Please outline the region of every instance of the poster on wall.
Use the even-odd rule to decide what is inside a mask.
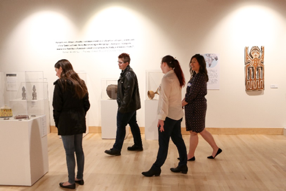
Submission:
[[[219,89],[219,58],[217,54],[205,54],[202,56],[204,56],[206,63],[207,70],[208,72],[209,80],[207,84],[207,89]]]

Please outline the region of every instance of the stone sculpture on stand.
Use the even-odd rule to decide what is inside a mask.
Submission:
[[[26,100],[26,90],[24,86],[22,88],[22,100]]]
[[[109,97],[109,98],[113,99],[117,99],[117,85],[113,84],[111,84],[107,86],[106,90],[107,94]]]
[[[37,100],[37,94],[35,85],[33,85],[32,91],[33,89],[32,96],[32,100]]]

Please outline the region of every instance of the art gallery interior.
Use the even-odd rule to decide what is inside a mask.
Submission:
[[[6,74],[37,72],[42,73],[42,80],[47,86],[45,91],[47,103],[46,108],[47,138],[44,142],[48,155],[49,167],[45,166],[45,174],[39,181],[35,180],[32,186],[23,187],[12,183],[0,183],[0,190],[48,190],[49,185],[53,185],[52,190],[60,190],[57,180],[66,179],[65,158],[54,158],[60,153],[64,156],[61,140],[57,135],[54,121],[52,104],[54,87],[53,83],[57,80],[54,64],[61,59],[68,59],[79,74],[85,79],[88,88],[91,107],[87,114],[88,133],[84,140],[87,148],[86,157],[87,178],[91,183],[95,177],[95,182],[88,186],[77,187],[78,190],[163,190],[175,190],[177,184],[183,191],[192,188],[196,190],[286,190],[286,183],[277,183],[275,188],[272,184],[246,186],[241,177],[231,180],[237,183],[224,182],[216,185],[216,178],[204,182],[200,181],[218,170],[213,163],[208,165],[206,159],[200,163],[208,175],[200,176],[200,168],[194,164],[189,166],[189,170],[194,169],[194,173],[186,179],[182,175],[173,178],[170,172],[162,179],[144,179],[141,174],[141,170],[148,170],[155,158],[149,159],[146,153],[153,155],[157,154],[158,145],[156,140],[145,140],[146,149],[136,157],[126,152],[125,160],[105,158],[103,151],[113,145],[113,139],[101,140],[102,122],[116,106],[103,106],[103,101],[109,99],[106,95],[106,87],[109,82],[116,83],[121,71],[118,67],[117,58],[123,52],[127,52],[131,58],[130,65],[136,73],[139,83],[142,108],[137,111],[137,121],[145,138],[146,114],[155,112],[147,110],[146,104],[149,99],[147,95],[148,90],[156,91],[158,80],[152,81],[147,75],[162,76],[160,68],[162,56],[171,55],[179,60],[186,79],[190,79],[189,65],[190,59],[194,54],[217,54],[219,59],[218,88],[208,90],[206,126],[214,135],[221,145],[227,145],[231,139],[238,139],[232,144],[238,147],[241,140],[245,145],[254,144],[257,152],[261,149],[259,142],[263,140],[262,145],[267,147],[268,151],[281,153],[276,160],[274,156],[270,160],[275,162],[272,167],[278,171],[276,178],[282,181],[282,175],[286,175],[285,153],[281,148],[286,146],[286,80],[284,79],[286,66],[284,47],[286,43],[286,0],[133,0],[19,0],[7,1],[1,0],[0,5],[0,71],[3,75],[0,84],[0,107],[5,106],[8,98],[4,96]],[[245,47],[264,46],[264,91],[246,91],[245,82]],[[135,172],[123,173],[121,177],[116,176],[125,165],[132,162],[143,159],[144,169],[133,166]],[[166,171],[176,163],[177,152],[174,146],[169,147],[173,149],[165,164]],[[99,164],[102,159],[118,171],[111,175]],[[233,164],[238,166],[239,162],[228,161],[226,167],[220,167],[229,173]],[[205,152],[197,155],[199,156],[208,153],[208,145],[202,141],[201,149]],[[187,146],[189,137],[182,122],[182,131]],[[127,180],[135,181],[142,188],[127,185],[132,183]],[[132,144],[132,138],[129,132],[125,142]],[[5,122],[6,125],[1,125],[1,133],[11,125]],[[244,160],[252,161],[252,151],[248,149],[249,156]],[[7,148],[15,148],[7,138],[8,143]],[[198,187],[194,187],[196,180],[201,183]],[[244,155],[242,147],[238,153]],[[170,187],[168,181],[175,182]],[[182,96],[187,91],[183,88]],[[99,150],[92,154],[92,149]],[[223,166],[223,159],[218,163]],[[239,181],[241,186],[235,186]],[[262,155],[257,158],[263,160]],[[92,160],[99,160],[93,164]],[[265,179],[272,179],[265,175]],[[250,178],[246,182],[254,181]],[[246,135],[255,137],[242,137]],[[235,158],[240,157],[234,153]],[[62,168],[59,172],[55,170]],[[111,182],[107,181],[111,177]]]

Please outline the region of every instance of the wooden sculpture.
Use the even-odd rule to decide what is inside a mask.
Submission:
[[[264,48],[262,45],[261,50],[260,50],[258,46],[253,46],[248,54],[248,47],[245,47],[245,82],[246,90],[264,90]]]
[[[157,88],[158,89],[154,92],[150,90],[147,92],[147,94],[150,100],[151,98],[151,101],[154,97],[156,93],[157,94],[159,95],[160,88],[161,87]]]

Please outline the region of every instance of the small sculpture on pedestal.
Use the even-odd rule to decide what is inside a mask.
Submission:
[[[106,90],[107,94],[109,97],[109,98],[113,99],[117,99],[117,90],[118,86],[115,84],[111,84],[107,86]]]
[[[36,88],[34,84],[32,90],[33,90],[32,95],[32,100],[37,100],[37,97]]]
[[[159,86],[155,92],[154,92],[150,90],[147,92],[147,94],[150,100],[151,98],[151,101],[154,97],[156,93],[157,94],[159,95],[160,88]]]
[[[26,100],[26,90],[24,86],[22,88],[22,100]]]

